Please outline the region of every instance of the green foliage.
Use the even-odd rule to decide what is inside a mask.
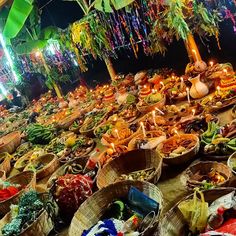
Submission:
[[[126,7],[134,2],[134,0],[95,0],[95,4],[94,6],[97,10],[102,11],[108,13],[112,13],[113,11],[113,7],[116,10],[122,9],[122,8]]]
[[[14,0],[7,19],[3,32],[4,37],[10,39],[15,38],[20,31],[23,27],[33,8],[32,1],[30,0]]]

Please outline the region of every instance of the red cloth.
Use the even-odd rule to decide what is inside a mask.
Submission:
[[[0,201],[3,201],[8,199],[18,193],[20,191],[16,188],[17,187],[11,186],[8,187],[1,190],[0,191]]]

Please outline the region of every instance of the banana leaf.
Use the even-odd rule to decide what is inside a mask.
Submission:
[[[47,27],[41,30],[40,37],[42,39],[46,40],[50,39],[54,39],[55,40],[60,38],[60,33],[61,29],[57,27],[52,26],[48,26],[50,27]]]
[[[115,8],[115,10],[118,10],[128,6],[129,5],[135,1],[133,0],[95,0],[95,4],[94,6],[97,10],[109,13],[113,12],[113,8]]]
[[[17,36],[17,35],[24,25],[33,8],[32,2],[34,1],[32,0],[14,0],[7,19],[6,24],[3,31],[3,34],[5,38],[11,39]]]
[[[16,53],[20,55],[25,54],[30,54],[33,50],[38,49],[43,49],[47,44],[47,40],[33,40],[35,41],[30,41],[17,45],[14,49]]]

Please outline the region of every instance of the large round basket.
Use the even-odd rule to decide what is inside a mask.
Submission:
[[[185,171],[181,177],[182,180],[187,187],[190,190],[196,187],[201,187],[201,182],[197,181],[194,179],[194,175],[196,175],[207,176],[211,171],[215,171],[217,172],[225,178],[225,181],[219,183],[214,186],[219,187],[227,186],[229,183],[231,176],[232,178],[232,173],[229,167],[223,163],[213,162],[207,161],[209,162],[199,162],[191,166]]]
[[[37,179],[41,179],[53,173],[59,166],[59,161],[56,155],[49,153],[44,155],[43,155],[36,158],[32,161],[31,162],[31,163],[26,166],[24,170],[29,170],[32,168],[32,164],[34,166],[40,164],[41,162],[44,166],[43,168],[36,171],[36,177]]]
[[[100,189],[109,185],[110,184],[114,183],[122,174],[127,174],[135,171],[144,170],[150,168],[155,168],[154,173],[150,179],[144,180],[151,182],[155,184],[157,183],[161,175],[162,163],[162,158],[160,158],[154,150],[135,150],[128,152],[121,155],[120,157],[113,160],[106,164],[103,168],[99,170],[97,177],[97,185],[99,189]]]
[[[11,168],[11,157],[12,159],[11,155],[5,152],[4,153],[0,153],[0,170],[6,171],[5,172],[7,175],[10,172]]]
[[[193,194],[191,194],[184,198],[165,214],[165,217],[159,222],[159,226],[157,231],[155,235],[162,236],[179,236],[186,235],[185,232],[187,225],[185,220],[182,214],[178,208],[178,205],[184,200],[190,199],[193,198]],[[218,198],[223,196],[231,192],[236,190],[236,188],[216,188],[218,189],[208,190],[203,192],[206,203],[207,202],[210,204],[215,200]]]
[[[160,141],[156,143],[156,146],[161,142],[166,139],[166,134],[164,132],[157,130],[153,131],[150,131],[146,133],[147,139],[148,140],[150,138],[161,137],[161,136],[163,137],[158,140]],[[143,132],[141,132],[136,135],[136,136],[132,138],[128,144],[128,150],[133,150],[137,149],[137,147],[136,143],[138,139],[144,139],[144,137]]]
[[[7,153],[12,154],[20,144],[21,140],[21,136],[20,132],[16,131],[4,136],[0,139],[0,153],[5,152],[9,152]]]
[[[42,210],[42,211],[36,220],[32,223],[19,234],[17,235],[26,236],[32,236],[36,235],[39,236],[45,236],[49,234],[52,230],[54,226],[52,219],[46,210]],[[2,236],[2,229],[7,223],[11,222],[12,218],[11,216],[11,212],[8,212],[0,221],[0,236]],[[41,194],[44,195],[46,194]]]
[[[164,157],[160,152],[160,148],[162,147],[163,143],[167,141],[175,138],[176,137],[172,137],[166,140],[158,145],[156,150],[159,155],[163,157],[163,162],[169,165],[179,165],[184,164],[188,162],[194,158],[197,154],[199,152],[200,144],[199,138],[195,135],[191,134],[180,134],[181,136],[186,137],[186,138],[190,136],[196,140],[196,145],[186,152],[176,157]]]
[[[22,186],[24,186],[24,188],[15,195],[8,199],[0,202],[0,214],[3,215],[4,215],[11,210],[10,209],[11,204],[17,204],[21,195],[30,189],[35,189],[36,181],[35,173],[31,171],[25,171],[18,174],[7,179],[6,181],[12,184],[19,184]]]
[[[166,101],[166,97],[164,96],[160,101],[151,105],[144,106],[140,106],[138,102],[137,105],[136,104],[138,111],[139,109],[139,112],[143,113],[147,113],[152,111],[156,109],[156,108],[160,109],[163,108],[164,104],[165,106]]]
[[[60,176],[66,175],[65,174],[65,168],[70,165],[74,163],[78,164],[82,166],[84,168],[89,158],[89,156],[86,156],[82,157],[72,160],[67,163],[63,165],[54,172],[49,179],[47,183],[47,187],[50,188],[52,185],[54,180],[58,178]]]
[[[127,197],[131,186],[133,186],[137,188],[145,194],[151,198],[159,203],[159,214],[155,217],[155,222],[157,222],[161,211],[163,206],[162,194],[158,188],[154,185],[150,183],[146,182],[136,181],[123,181],[110,185],[107,187],[100,190],[94,194],[83,203],[79,208],[75,214],[72,220],[69,231],[69,236],[74,236],[81,235],[84,230],[88,229],[98,222],[109,204],[118,199],[123,197]]]

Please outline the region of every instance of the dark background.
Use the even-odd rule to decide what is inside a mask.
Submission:
[[[117,60],[113,60],[113,64],[117,72],[127,73],[130,72],[136,72],[143,69],[166,67],[175,68],[178,74],[184,73],[185,66],[188,62],[188,57],[183,41],[181,41],[172,43],[164,57],[158,54],[153,57],[144,55],[142,51],[142,47],[140,47],[139,55],[138,59],[134,58],[130,51],[120,50],[118,53],[119,57]],[[196,40],[203,59],[207,62],[210,60],[217,62],[231,62],[236,69],[236,34],[233,30],[232,21],[228,20],[221,23],[220,38],[221,50],[218,49],[217,43],[215,38],[210,38],[209,42],[205,41],[205,46],[196,36]],[[78,4],[72,1],[52,0],[47,6],[43,7],[48,1],[50,0],[38,0],[39,4],[39,7],[42,7],[42,26],[45,27],[50,25],[54,25],[62,28],[66,28],[71,23],[83,17],[83,14]],[[109,76],[105,65],[103,61],[91,59],[89,65],[89,71],[80,75],[86,80],[89,85],[94,86],[96,82],[103,83],[109,80]]]

